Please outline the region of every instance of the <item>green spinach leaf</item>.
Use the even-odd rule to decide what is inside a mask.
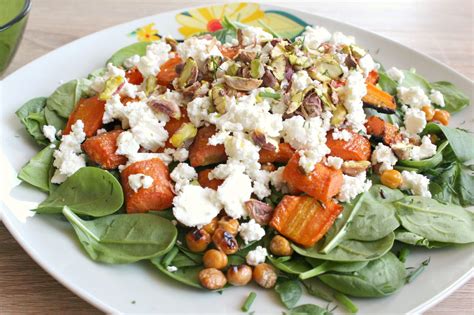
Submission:
[[[86,79],[76,79],[63,84],[57,89],[53,93],[47,100],[46,105],[48,109],[55,112],[59,116],[63,118],[67,119],[73,110],[80,99],[87,96],[88,92],[88,88],[90,81]]]
[[[282,271],[289,274],[299,274],[307,271],[311,269],[311,267],[303,257],[294,255],[297,257],[286,256],[275,258],[277,257],[266,256],[273,266]]]
[[[63,214],[72,225],[82,245],[91,258],[94,260],[106,263],[117,264],[130,263],[163,255],[169,251],[175,244],[177,233],[176,227],[169,221],[158,216],[150,214],[126,214],[112,215],[90,221],[85,221],[80,218],[70,209],[66,206],[63,210]]]
[[[150,260],[152,263],[160,272],[177,281],[187,285],[193,287],[201,289],[203,288],[200,283],[199,278],[199,272],[203,269],[202,265],[191,266],[178,268],[176,271],[171,271],[166,267],[162,264],[163,256],[159,257],[158,256]],[[170,266],[174,266],[172,261]]]
[[[314,266],[314,268],[310,270],[300,274],[299,278],[303,280],[318,276],[327,272],[354,272],[359,270],[365,267],[368,263],[367,261],[357,262],[343,262],[329,261],[325,261]]]
[[[436,154],[429,158],[417,161],[411,160],[398,160],[397,164],[402,166],[415,168],[421,170],[431,169],[437,166],[441,163],[443,162],[443,150],[449,145],[448,141],[445,141],[439,145],[437,149]]]
[[[109,60],[107,60],[106,64],[111,63],[115,66],[120,67],[118,66],[123,66],[124,61],[134,55],[144,56],[146,53],[146,49],[149,44],[148,42],[138,42],[122,48],[116,52],[111,56]]]
[[[35,212],[49,214],[61,213],[64,206],[68,206],[73,211],[77,214],[98,217],[107,216],[117,211],[122,205],[124,200],[122,187],[119,182],[113,175],[106,171],[95,167],[83,167],[70,177],[51,193],[49,197],[38,206]]]
[[[409,88],[410,87],[414,87],[418,86],[418,87],[422,88],[425,93],[425,94],[429,95],[431,90],[431,86],[429,82],[421,76],[416,73],[414,69],[409,69],[411,70],[403,70],[404,76],[405,76],[400,85],[401,86]]]
[[[443,108],[451,113],[457,112],[468,106],[470,102],[469,98],[460,90],[450,82],[442,81],[438,81],[440,82],[435,82],[431,83],[431,87],[436,90],[440,91],[443,95],[445,103],[445,107]]]
[[[42,131],[42,127],[47,124],[44,111],[46,104],[46,98],[42,97],[32,99],[27,102],[16,111],[16,115],[20,120],[26,129],[29,135],[39,144],[44,146],[50,142],[45,137]]]
[[[474,142],[474,136],[471,134],[463,130],[449,127],[434,123],[428,123],[423,132],[424,134],[433,133],[438,134],[443,133],[447,140],[455,155],[459,161],[466,165],[474,165],[474,152],[473,148]]]
[[[46,107],[44,110],[44,114],[47,124],[50,125],[54,126],[57,130],[62,130],[66,127],[67,119],[59,116],[56,112]]]
[[[385,72],[379,72],[379,79],[378,84],[381,89],[386,92],[392,95],[392,96],[396,96],[397,95],[397,91],[398,83],[390,78]]]
[[[275,290],[279,295],[281,302],[289,309],[295,306],[301,297],[303,292],[301,286],[297,280],[282,280],[275,286]]]
[[[283,314],[288,315],[332,315],[333,313],[325,308],[323,308],[317,305],[311,304],[303,304],[293,308],[288,312]]]
[[[433,242],[423,237],[412,232],[410,232],[403,228],[399,228],[394,232],[395,234],[395,239],[400,242],[411,245],[416,246],[420,246],[428,248],[439,248],[448,246],[451,243],[447,243]]]
[[[42,150],[35,155],[20,171],[18,175],[19,179],[32,185],[46,192],[50,191],[50,180],[51,176],[50,171],[53,161],[53,154],[55,149],[48,146]]]

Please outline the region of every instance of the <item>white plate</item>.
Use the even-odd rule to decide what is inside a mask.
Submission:
[[[251,309],[259,313],[280,313],[283,309],[274,294],[265,292],[255,287],[235,288],[225,291],[222,295],[195,290],[172,281],[158,272],[147,261],[131,265],[106,265],[93,262],[81,249],[70,227],[65,222],[50,216],[36,216],[31,219],[29,211],[46,196],[16,180],[17,171],[39,150],[30,140],[14,115],[15,110],[30,98],[48,95],[63,81],[87,75],[92,70],[102,66],[114,51],[137,40],[129,33],[136,29],[151,22],[164,35],[170,34],[178,38],[183,36],[177,31],[179,26],[175,18],[178,11],[160,14],[123,24],[82,38],[52,52],[23,67],[0,82],[0,122],[1,208],[3,212],[3,221],[14,237],[35,261],[66,287],[105,312],[138,313],[240,313],[239,309],[250,289],[259,291],[257,299]],[[413,267],[430,255],[431,263],[422,275],[395,295],[382,299],[355,299],[362,313],[394,313],[419,312],[428,308],[468,280],[473,274],[473,263],[472,246],[435,250],[418,250],[409,257],[408,265]],[[322,25],[332,31],[341,31],[355,36],[360,45],[369,49],[374,57],[387,67],[395,65],[406,69],[412,67],[431,81],[440,80],[450,81],[472,97],[473,85],[470,80],[429,57],[373,33],[330,19],[306,13],[283,9],[287,13],[293,14],[310,24]],[[472,106],[454,117],[453,124],[474,130],[474,107]],[[324,303],[307,296],[299,303]],[[282,9],[263,6],[259,8],[265,11]]]

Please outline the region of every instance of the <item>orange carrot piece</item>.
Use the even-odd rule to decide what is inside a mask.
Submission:
[[[82,145],[83,149],[91,161],[98,164],[105,169],[114,169],[121,165],[126,163],[127,159],[125,156],[116,154],[117,146],[116,142],[118,137],[123,130],[115,130],[108,132],[88,138]]]
[[[179,57],[175,57],[170,59],[161,65],[160,70],[160,71],[157,75],[157,84],[164,86],[167,86],[171,84],[171,83],[178,75],[176,71],[176,66],[182,62],[181,58]]]
[[[201,186],[204,187],[210,188],[215,190],[225,181],[218,179],[214,179],[210,180],[208,176],[212,169],[206,169],[199,172],[198,173],[198,181]]]
[[[376,140],[381,140],[384,144],[389,145],[402,141],[402,136],[399,132],[399,129],[394,125],[376,116],[370,116],[367,120],[366,125],[367,133],[373,136]]]
[[[347,141],[343,140],[335,140],[333,136],[331,131],[327,136],[327,145],[331,151],[330,155],[339,157],[344,160],[353,160],[358,161],[369,160],[371,155],[371,146],[369,140],[363,136],[356,133],[351,132],[352,136],[350,140]]]
[[[185,123],[191,122],[190,121],[185,107],[181,107],[181,117],[178,119],[172,118],[166,123],[165,128],[167,131],[169,136],[167,141],[166,142],[164,147],[159,148],[156,152],[162,152],[167,148],[174,148],[170,141],[171,138],[178,129]]]
[[[140,85],[143,81],[144,80],[142,75],[138,68],[135,67],[127,71],[125,76],[128,82],[135,85]]]
[[[313,245],[324,236],[333,224],[335,220],[344,207],[331,200],[322,203],[309,196],[292,196],[286,195],[280,202],[275,209],[273,216],[270,222],[270,226],[277,230],[281,234],[293,241],[303,246],[308,247]]]
[[[324,201],[328,200],[338,194],[341,188],[343,180],[342,171],[328,167],[321,163],[316,164],[314,170],[307,174],[299,167],[299,154],[295,153],[285,168],[283,174],[283,178],[293,190],[299,190],[319,200]]]
[[[126,202],[126,207],[127,213],[141,213],[153,210],[163,210],[172,206],[172,201],[174,197],[173,187],[167,166],[158,158],[135,162],[124,169],[121,174],[121,182],[124,190]],[[152,186],[148,188],[140,188],[137,192],[133,191],[129,184],[129,176],[133,174],[138,174],[140,173],[149,176],[153,178]]]
[[[224,145],[220,144],[215,146],[208,144],[208,139],[216,133],[216,129],[214,125],[210,125],[199,129],[195,138],[192,144],[189,149],[189,158],[191,166],[195,167],[199,166],[203,166],[223,162],[227,160],[227,154],[226,156]]]
[[[367,94],[363,98],[364,106],[373,108],[380,112],[389,113],[394,113],[397,107],[396,103],[393,96],[386,92],[380,89],[371,83],[366,83],[367,90]]]
[[[262,163],[288,163],[295,151],[289,144],[285,143],[280,143],[279,145],[279,149],[278,151],[274,151],[263,149],[260,150],[260,157],[259,162]]]
[[[102,126],[102,117],[104,113],[105,109],[105,101],[99,100],[97,96],[84,99],[80,99],[74,110],[71,114],[69,118],[66,126],[62,134],[69,134],[73,125],[80,119],[84,124],[84,131],[87,137],[93,136]]]
[[[377,84],[378,80],[379,80],[379,76],[377,70],[372,70],[368,75],[366,79],[366,83],[369,83],[373,85]]]

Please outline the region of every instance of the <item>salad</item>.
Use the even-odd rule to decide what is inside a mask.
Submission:
[[[406,265],[407,255],[418,247],[435,248],[474,243],[474,214],[467,209],[474,204],[473,136],[469,132],[448,126],[451,114],[469,105],[469,99],[449,81],[429,82],[413,70],[386,69],[350,37],[315,25],[293,39],[280,38],[272,29],[253,27],[225,19],[222,30],[180,40],[166,38],[150,43],[136,43],[119,50],[106,63],[106,67],[93,71],[89,76],[62,84],[48,97],[32,98],[17,111],[17,116],[41,150],[19,171],[18,178],[49,195],[35,210],[38,215],[62,215],[73,228],[84,251],[97,263],[124,264],[148,259],[158,271],[186,285],[211,292],[252,283],[275,291],[290,314],[331,314],[330,307],[298,303],[303,291],[357,313],[357,307],[348,297],[380,298],[394,293],[415,279],[429,263],[429,257],[419,266]],[[257,293],[251,292],[241,310],[248,311]]]

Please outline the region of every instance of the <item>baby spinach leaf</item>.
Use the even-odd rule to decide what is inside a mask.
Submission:
[[[291,274],[299,274],[307,271],[311,269],[311,266],[307,263],[305,259],[300,256],[293,255],[297,257],[286,256],[275,258],[277,257],[267,256],[268,260],[278,269],[286,273]]]
[[[39,144],[44,146],[48,144],[49,142],[45,137],[42,131],[42,127],[47,123],[45,116],[44,110],[46,105],[46,98],[42,97],[38,97],[30,100],[18,109],[15,114],[20,120],[26,129],[29,135]]]
[[[345,294],[358,297],[380,297],[392,294],[399,289],[405,284],[406,273],[404,265],[393,253],[389,252],[380,258],[369,262],[365,267],[355,272],[349,273],[327,273],[320,276],[321,281],[336,290]]]
[[[89,81],[85,79],[76,79],[65,83],[55,90],[51,96],[47,100],[46,106],[50,110],[55,112],[59,116],[67,119],[75,107],[79,100],[83,97],[87,96],[88,85]]]
[[[146,53],[146,47],[150,44],[147,42],[138,42],[122,48],[116,52],[111,56],[109,60],[107,60],[106,64],[111,63],[115,66],[119,67],[123,65],[124,61],[134,55],[144,56]]]
[[[275,287],[275,291],[279,294],[280,299],[285,306],[289,309],[295,306],[301,297],[303,292],[301,286],[297,280],[284,280],[277,283]]]
[[[415,168],[420,170],[431,169],[439,165],[443,160],[443,150],[449,145],[448,141],[445,141],[439,145],[437,149],[436,154],[429,158],[417,161],[411,160],[399,160],[396,164],[403,166]]]
[[[65,181],[55,190],[50,195],[47,199],[40,204],[36,210],[39,213],[50,214],[61,213],[64,206],[68,206],[73,211],[77,214],[98,217],[106,216],[115,212],[122,206],[124,200],[122,187],[117,179],[107,171],[94,167],[83,167]]]
[[[399,228],[394,232],[395,234],[395,239],[400,242],[411,245],[416,246],[420,246],[428,248],[437,248],[444,247],[450,245],[450,243],[443,243],[431,241],[423,237],[412,232],[410,232],[403,228]]]
[[[379,79],[378,84],[382,90],[394,96],[398,95],[397,94],[397,91],[398,83],[390,78],[385,72],[379,72]]]
[[[333,290],[324,284],[316,277],[312,278],[300,281],[306,289],[308,293],[309,294],[316,297],[320,298],[326,301],[331,302],[334,300],[333,294],[334,296],[334,294]]]
[[[55,149],[48,146],[42,150],[35,155],[20,171],[18,175],[19,179],[32,185],[46,192],[50,191],[50,169],[52,165],[53,161],[53,154]]]
[[[293,308],[288,312],[283,314],[286,315],[332,315],[333,313],[325,308],[323,308],[317,305],[311,304],[303,304]]]
[[[443,81],[440,81],[431,83],[431,87],[436,90],[440,91],[443,95],[445,103],[444,109],[451,113],[457,112],[468,106],[470,102],[469,98],[460,90],[456,86],[449,82]]]
[[[158,256],[150,260],[152,263],[160,272],[177,281],[187,285],[193,287],[201,289],[203,288],[200,283],[199,278],[199,272],[203,269],[202,265],[183,267],[179,268],[175,271],[171,272],[162,264],[163,256],[159,257]],[[173,266],[173,261],[170,265]]]
[[[106,263],[117,264],[130,263],[145,259],[148,259],[165,254],[174,246],[177,235],[176,227],[169,221],[160,217],[150,214],[128,214],[112,215],[90,221],[81,220],[72,210],[65,206],[62,212],[66,218],[72,225],[82,245],[91,258],[94,260]]]
[[[333,271],[340,272],[352,272],[357,271],[365,267],[368,263],[367,261],[357,262],[341,262],[329,261],[325,261],[314,266],[314,268],[310,270],[300,274],[299,278],[304,280],[310,278],[318,276],[327,272]]]
[[[382,256],[392,248],[394,240],[394,234],[392,233],[377,241],[367,241],[345,240],[327,254],[322,254],[320,251],[321,244],[317,242],[313,247],[305,248],[299,247],[293,244],[292,247],[297,253],[303,256],[324,260],[345,262],[362,261],[368,261],[376,259]]]
[[[472,147],[474,143],[474,137],[472,134],[465,131],[457,128],[453,128],[445,126],[435,123],[428,123],[423,132],[424,134],[433,133],[443,133],[447,140],[455,155],[459,161],[466,165],[474,165],[474,151]]]
[[[446,164],[441,167],[431,171],[430,174],[432,178],[429,188],[434,199],[444,203],[451,203],[466,206],[474,205],[474,172],[472,168],[464,165],[457,161]]]
[[[397,208],[397,214],[402,226],[407,230],[431,241],[462,244],[474,242],[474,214],[460,206],[452,204],[443,204],[431,198],[416,196],[408,196],[401,200],[394,203]]]
[[[63,130],[66,125],[67,121],[67,119],[59,116],[56,112],[47,107],[44,109],[44,113],[47,124],[50,125],[54,126],[57,130]]]
[[[431,90],[431,86],[429,82],[421,76],[414,72],[414,68],[409,70],[403,70],[404,76],[404,78],[400,84],[400,86],[407,87],[407,88],[411,87],[415,87],[417,86],[423,89],[425,93],[425,94],[429,95]]]

